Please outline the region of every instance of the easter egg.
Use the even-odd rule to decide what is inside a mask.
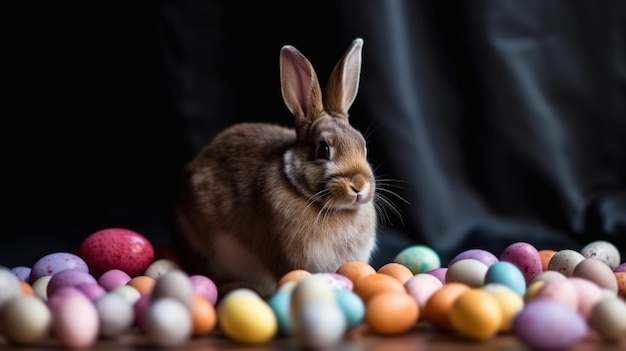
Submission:
[[[376,269],[368,263],[360,261],[349,261],[344,263],[337,269],[335,273],[340,274],[350,279],[354,283],[361,278],[371,274],[376,273]]]
[[[102,296],[95,301],[94,302],[98,312],[100,327],[100,335],[110,337],[120,335],[129,329],[132,325],[134,321],[134,310],[132,305],[129,301],[119,294],[113,293],[109,293]]]
[[[268,303],[274,312],[277,318],[278,326],[278,331],[281,335],[288,336],[293,333],[293,324],[291,320],[290,303],[291,305],[291,292],[285,291],[278,291],[272,295],[268,299]]]
[[[44,301],[34,296],[15,296],[8,300],[0,310],[0,335],[17,344],[33,344],[43,340],[48,337],[51,326],[51,313]]]
[[[426,273],[418,273],[411,278],[405,282],[404,286],[408,294],[414,298],[421,310],[423,308],[428,300],[432,295],[432,294],[443,286],[443,284],[440,279],[439,279],[433,275]]]
[[[23,266],[15,266],[10,269],[19,279],[23,281],[30,282],[30,276],[32,269],[31,267]]]
[[[211,332],[217,325],[217,313],[213,302],[208,300],[205,296],[197,293],[194,293],[192,304],[190,309],[192,320],[192,334],[195,336],[205,335]]]
[[[450,321],[453,328],[459,334],[474,340],[487,340],[493,337],[502,329],[503,323],[503,315],[498,300],[491,294],[485,290],[480,288],[471,288],[460,295],[452,304],[450,311]]]
[[[448,264],[448,266],[462,259],[475,259],[483,263],[488,266],[490,266],[495,263],[499,261],[498,257],[492,253],[486,250],[482,249],[474,248],[476,249],[469,249],[461,252],[454,257],[452,259]]]
[[[344,313],[335,302],[322,299],[311,301],[303,305],[291,315],[297,327],[295,331],[295,338],[303,347],[311,349],[322,349],[331,347],[340,341],[343,337],[347,328],[347,324]]]
[[[586,320],[573,308],[559,301],[547,299],[534,299],[527,303],[514,319],[512,331],[517,338],[526,345],[534,349],[539,349],[543,350],[552,349],[564,349],[582,340],[588,334],[588,326]]]
[[[85,272],[89,272],[89,267],[85,260],[79,256],[71,253],[63,252],[56,252],[43,256],[34,263],[31,270],[29,281],[32,283],[43,276],[51,276],[63,270],[70,269],[74,269],[81,270]]]
[[[394,257],[393,262],[400,263],[409,268],[412,272],[414,274],[427,272],[437,268],[441,267],[441,259],[435,250],[428,246],[417,244],[408,247],[402,250]]]
[[[626,335],[626,301],[617,297],[605,297],[594,305],[590,313],[589,320],[592,327],[596,331],[606,340],[611,341],[618,341]]]
[[[616,294],[618,290],[618,285],[611,267],[603,261],[593,258],[585,258],[576,265],[572,273],[572,277],[576,277],[583,278],[595,283],[602,288],[606,289]]]
[[[123,271],[132,277],[143,273],[153,261],[155,256],[155,251],[153,245],[146,237],[132,230],[121,228],[102,229],[93,233],[83,240],[79,247],[78,254],[87,264],[91,273],[97,278],[105,272],[114,269],[118,269]]]
[[[422,316],[429,322],[439,329],[447,331],[452,330],[452,324],[450,320],[450,311],[455,300],[465,292],[471,288],[467,285],[463,283],[451,282],[434,291],[424,306]]]
[[[409,294],[402,292],[388,291],[376,295],[367,301],[365,311],[365,323],[369,328],[377,333],[385,335],[398,335],[406,332],[414,326],[418,322],[420,311],[417,303]]]
[[[552,270],[557,271],[568,277],[572,276],[573,272],[575,268],[581,261],[585,259],[583,255],[576,251],[570,249],[558,250],[554,255],[553,255],[548,264],[548,270]]]
[[[517,266],[510,262],[506,261],[502,261],[495,263],[488,268],[486,273],[484,282],[485,284],[496,283],[504,285],[508,287],[520,296],[520,297],[524,295],[526,290],[526,282],[524,276]]]
[[[195,274],[188,277],[190,281],[194,292],[203,296],[214,305],[216,304],[218,297],[218,290],[216,285],[213,280],[208,277],[204,275]]]
[[[445,278],[446,284],[452,282],[457,282],[465,284],[472,287],[479,287],[484,284],[485,276],[489,267],[487,265],[480,261],[472,259],[462,259],[457,261],[448,267]]]
[[[82,270],[76,269],[67,269],[54,274],[51,278],[47,285],[47,296],[49,297],[53,295],[59,288],[75,286],[80,284],[91,283],[96,283],[97,285],[97,280],[90,274]]]
[[[169,347],[181,345],[191,337],[193,330],[192,319],[189,308],[180,301],[171,297],[163,297],[151,302],[148,306],[144,315],[141,319],[144,332],[155,345],[163,347]]]
[[[96,343],[99,333],[99,320],[98,311],[94,304],[86,297],[81,294],[76,295],[72,295],[60,300],[56,308],[52,309],[52,327],[57,338],[62,344],[68,348],[75,349],[84,349],[89,348]]]
[[[343,312],[346,318],[347,324],[347,328],[351,328],[355,327],[361,323],[364,319],[365,315],[365,305],[362,299],[357,295],[353,291],[345,289],[334,289],[335,297],[338,305]]]
[[[394,277],[404,284],[408,280],[414,276],[413,272],[406,266],[402,264],[395,262],[391,262],[386,264],[385,264],[378,269],[377,272],[387,274]]]
[[[500,261],[507,261],[512,263],[517,266],[524,276],[526,284],[530,283],[534,277],[543,271],[543,266],[541,256],[536,248],[531,244],[524,242],[516,242],[506,247],[499,256]]]
[[[380,293],[390,291],[404,293],[406,292],[404,284],[397,279],[387,274],[381,273],[374,273],[360,279],[355,283],[353,291],[366,303],[371,298]]]
[[[272,339],[276,334],[278,330],[278,322],[275,314],[269,304],[253,291],[248,289],[240,288],[231,291],[217,304],[217,318],[220,328],[228,338],[236,342],[247,344],[260,344],[265,343]]]
[[[126,284],[130,281],[131,277],[125,272],[119,269],[112,269],[103,273],[98,279],[98,284],[108,291],[120,285]]]
[[[13,274],[9,269],[4,267],[0,267],[0,309],[5,302],[13,297],[21,295],[21,289],[18,277]]]
[[[594,258],[599,260],[603,262],[609,266],[612,270],[616,268],[620,263],[621,257],[619,249],[612,243],[608,241],[604,240],[597,240],[589,243],[583,247],[580,251],[581,255],[586,258]]]

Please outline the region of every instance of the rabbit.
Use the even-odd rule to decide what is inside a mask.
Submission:
[[[294,118],[295,128],[256,122],[244,122],[228,127],[216,135],[186,166],[182,176],[179,197],[175,205],[175,226],[174,241],[179,250],[180,263],[189,273],[206,275],[215,281],[220,297],[237,288],[249,288],[265,298],[275,292],[278,280],[290,270],[301,269],[311,272],[335,272],[343,263],[355,260],[368,262],[377,248],[377,213],[375,205],[376,180],[368,159],[365,137],[349,123],[348,110],[355,99],[359,85],[362,57],[363,39],[356,38],[331,72],[323,98],[316,72],[307,58],[291,45],[281,47],[279,61],[282,99]]]

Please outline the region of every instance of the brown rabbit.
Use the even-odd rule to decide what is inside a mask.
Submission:
[[[183,177],[180,198],[177,204],[175,242],[180,248],[181,265],[191,273],[208,275],[218,285],[220,296],[234,288],[243,287],[253,289],[265,298],[275,291],[277,279],[290,270],[303,269],[312,272],[334,272],[343,263],[353,260],[368,261],[376,246],[377,214],[374,201],[376,186],[373,171],[366,157],[367,151],[364,136],[349,124],[348,111],[358,91],[363,40],[357,37],[331,73],[323,99],[317,75],[308,59],[292,46],[284,46],[280,52],[280,74],[282,95],[286,105],[295,118],[295,130],[266,123],[241,123],[228,128],[216,136],[189,164]]]

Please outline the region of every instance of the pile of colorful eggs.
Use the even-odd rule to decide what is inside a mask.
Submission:
[[[41,258],[31,267],[0,267],[0,337],[15,345],[37,345],[53,337],[67,348],[90,348],[102,338],[110,339],[134,331],[141,331],[153,345],[164,347],[181,345],[191,339],[209,335],[218,331],[234,342],[249,345],[261,345],[279,337],[290,337],[302,345],[313,348],[330,346],[348,337],[350,329],[361,326],[381,335],[392,336],[410,332],[419,323],[429,323],[439,330],[456,333],[472,341],[481,341],[505,334],[512,334],[527,346],[537,349],[552,349],[568,347],[594,334],[603,342],[620,343],[626,340],[626,263],[622,263],[618,248],[608,242],[600,240],[589,243],[581,250],[538,250],[529,243],[515,242],[498,255],[476,248],[461,252],[444,267],[435,251],[424,245],[410,246],[398,253],[394,260],[376,269],[366,262],[346,262],[334,272],[312,272],[296,270],[287,273],[278,281],[275,293],[266,300],[247,288],[234,290],[219,298],[216,287],[210,277],[188,274],[181,270],[175,260],[156,256],[154,247],[143,235],[128,229],[113,228],[96,232],[85,239],[76,254],[67,252],[51,253]]]

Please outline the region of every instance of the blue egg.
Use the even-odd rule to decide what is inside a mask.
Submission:
[[[500,261],[491,265],[487,270],[484,280],[484,284],[497,283],[509,287],[516,293],[521,296],[524,296],[526,289],[526,281],[524,276],[520,269],[513,263],[506,261]]]
[[[348,328],[354,327],[360,324],[363,320],[365,316],[365,305],[363,301],[357,294],[350,290],[342,289],[334,289],[334,292],[337,303],[344,314],[346,318]]]
[[[290,309],[291,293],[287,291],[279,291],[271,296],[268,300],[268,303],[274,312],[277,318],[278,324],[278,329],[279,334],[286,336],[292,335],[293,331],[293,324],[291,318]]]

